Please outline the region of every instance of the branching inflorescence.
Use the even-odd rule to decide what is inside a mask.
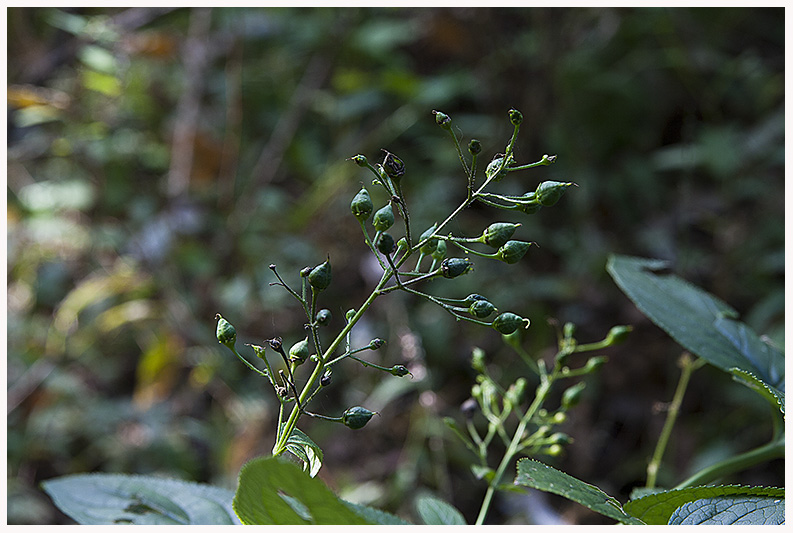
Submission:
[[[318,309],[319,296],[333,281],[330,258],[318,265],[300,270],[300,288],[292,288],[277,271],[275,265],[270,265],[279,285],[300,303],[308,319],[306,336],[285,351],[281,338],[269,339],[263,346],[249,345],[262,361],[265,369],[258,368],[242,356],[235,347],[236,331],[230,323],[217,314],[217,336],[245,365],[268,380],[280,403],[277,437],[272,451],[273,455],[281,455],[296,432],[304,436],[296,427],[301,415],[339,422],[353,429],[362,428],[375,413],[361,406],[352,407],[337,418],[308,411],[310,403],[322,389],[330,385],[333,367],[347,359],[398,377],[411,375],[405,365],[381,366],[370,362],[359,356],[368,350],[378,350],[385,342],[374,338],[366,347],[351,346],[351,331],[376,299],[394,291],[403,291],[425,299],[439,306],[457,319],[493,328],[504,336],[529,326],[529,320],[513,312],[500,312],[484,295],[472,294],[459,299],[441,298],[426,291],[427,282],[434,279],[453,279],[473,271],[472,255],[513,265],[525,255],[533,243],[512,238],[520,224],[505,222],[493,222],[476,237],[457,236],[447,231],[448,224],[472,203],[479,202],[492,207],[531,214],[557,203],[572,182],[543,181],[534,190],[518,196],[500,194],[487,189],[512,172],[553,164],[557,156],[545,155],[535,163],[519,165],[514,158],[514,147],[523,117],[518,110],[510,110],[509,118],[514,129],[503,153],[496,154],[484,170],[484,181],[477,185],[477,170],[481,143],[476,139],[469,141],[467,158],[451,125],[452,119],[443,112],[433,111],[437,123],[452,139],[466,177],[466,194],[464,199],[442,222],[434,224],[416,237],[401,183],[406,175],[406,165],[398,156],[385,150],[382,162],[372,165],[364,155],[355,155],[349,159],[372,173],[372,186],[384,188],[388,196],[387,204],[375,211],[369,191],[363,186],[353,197],[350,208],[360,225],[365,243],[383,268],[381,278],[361,305],[346,312],[344,327],[327,344],[320,330],[329,324],[331,314],[328,309]],[[295,375],[306,367],[311,373],[299,388]],[[401,237],[395,239],[393,235],[397,214],[401,220]],[[278,366],[267,359],[267,350],[277,353]],[[450,253],[456,249],[460,251],[461,257]]]

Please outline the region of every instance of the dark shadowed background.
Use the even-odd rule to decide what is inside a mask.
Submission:
[[[219,312],[237,327],[240,345],[280,335],[288,345],[303,337],[303,312],[274,281],[269,263],[297,285],[299,269],[332,258],[334,281],[320,303],[333,312],[332,332],[340,329],[345,311],[360,304],[372,287],[371,263],[348,202],[370,175],[346,159],[360,152],[377,161],[383,147],[399,155],[408,167],[403,182],[414,226],[423,229],[442,218],[464,198],[465,179],[448,136],[434,124],[432,109],[449,113],[460,136],[482,141],[484,162],[502,150],[512,131],[506,113],[513,106],[525,114],[515,156],[523,164],[556,153],[556,164],[512,175],[498,186],[503,193],[521,194],[545,179],[576,182],[558,205],[528,217],[475,205],[451,225],[454,232],[474,236],[493,220],[522,222],[518,237],[538,243],[517,266],[482,261],[447,294],[485,293],[497,305],[533,319],[524,346],[539,356],[551,356],[556,335],[547,318],[576,322],[581,342],[599,341],[615,323],[635,326],[627,343],[603,353],[611,357],[563,428],[575,439],[561,457],[541,458],[625,501],[632,488],[644,483],[646,468],[677,381],[680,347],[639,313],[604,271],[608,253],[668,259],[676,273],[730,303],[755,330],[784,347],[784,11],[780,9],[473,9],[148,8],[127,9],[9,8],[8,13],[8,523],[70,523],[38,488],[39,482],[62,474],[96,471],[161,475],[234,487],[241,464],[272,449],[278,405],[268,387],[216,342],[214,315]],[[448,313],[414,298],[397,295],[379,300],[356,331],[362,344],[379,335],[389,343],[371,357],[386,365],[406,362],[416,377],[400,379],[346,362],[314,408],[330,415],[358,403],[382,412],[360,432],[310,419],[300,425],[326,451],[321,477],[340,495],[412,518],[411,496],[423,488],[444,497],[474,519],[485,488],[467,469],[473,458],[440,423],[467,398],[474,375],[468,364],[472,346],[481,346],[507,383],[524,370],[494,331],[455,323]],[[695,373],[659,477],[659,485],[672,486],[700,466],[767,441],[771,427],[763,403],[707,366]],[[533,496],[500,498],[491,513],[492,523],[523,523],[542,519]],[[545,498],[559,520],[597,524],[601,518],[561,498]],[[726,481],[784,485],[780,463]],[[377,208],[386,198],[369,186]]]

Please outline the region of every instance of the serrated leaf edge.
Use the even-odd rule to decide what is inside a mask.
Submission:
[[[643,521],[647,513],[652,507],[645,508],[642,514],[632,512],[631,508],[638,502],[653,499],[659,500],[658,505],[670,502],[676,494],[691,493],[692,497],[682,500],[664,518],[666,523],[675,510],[686,503],[702,499],[738,495],[775,497],[784,498],[784,488],[737,485],[702,485],[704,486],[688,487],[681,489],[673,489],[648,495],[637,499],[628,501],[623,507],[624,512]],[[697,492],[710,492],[715,490],[716,493],[697,496]]]

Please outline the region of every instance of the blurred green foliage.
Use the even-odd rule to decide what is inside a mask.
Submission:
[[[456,154],[430,114],[434,108],[449,113],[464,139],[481,139],[484,159],[501,150],[511,130],[505,112],[516,107],[526,116],[516,155],[522,164],[556,153],[558,162],[501,183],[505,193],[523,194],[545,178],[578,183],[557,207],[526,219],[472,207],[451,229],[476,236],[494,217],[523,224],[522,235],[541,244],[517,265],[486,264],[455,286],[456,296],[486,290],[495,304],[533,319],[525,345],[541,356],[556,336],[545,318],[577,322],[581,337],[600,338],[614,323],[635,323],[632,339],[613,356],[580,419],[571,420],[569,433],[578,440],[564,460],[565,470],[619,497],[639,481],[663,417],[651,415],[652,403],[671,398],[678,347],[637,313],[605,275],[606,256],[613,252],[673,260],[677,273],[732,304],[752,328],[784,346],[784,25],[782,9],[258,8],[8,8],[8,523],[65,522],[36,486],[43,479],[83,471],[153,473],[233,487],[241,464],[271,447],[274,401],[258,380],[215,344],[213,316],[220,311],[236,325],[243,343],[281,335],[290,344],[303,336],[300,312],[272,282],[270,262],[296,279],[299,268],[333,258],[334,282],[324,295],[338,329],[345,311],[366,296],[371,265],[348,206],[366,173],[345,159],[359,152],[376,159],[385,147],[406,162],[405,190],[416,227],[428,227],[457,205],[465,190]],[[331,414],[368,398],[381,415],[364,439],[315,422],[303,428],[327,452],[323,475],[343,496],[402,512],[416,487],[429,487],[461,508],[477,508],[480,495],[451,493],[454,479],[470,480],[465,455],[444,433],[438,414],[455,413],[473,378],[466,362],[475,343],[499,361],[500,340],[493,332],[454,324],[442,310],[396,295],[377,305],[358,329],[363,344],[376,335],[390,340],[382,362],[407,362],[416,379],[406,384],[351,365],[338,372],[323,405]],[[765,436],[737,435],[742,423],[757,417],[758,406],[745,398],[722,397],[718,375],[702,372],[685,403],[691,418],[668,455],[672,478],[712,453],[762,442]],[[709,425],[696,418],[703,412],[722,413]],[[372,193],[376,208],[387,200]]]

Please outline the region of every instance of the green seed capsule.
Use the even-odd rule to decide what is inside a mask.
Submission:
[[[330,385],[332,380],[332,371],[331,369],[327,369],[324,373],[322,377],[320,379],[320,384],[322,387],[326,387]]]
[[[218,313],[215,318],[218,320],[216,331],[216,336],[220,344],[223,344],[231,349],[234,349],[236,338],[236,329],[225,319]]]
[[[584,367],[584,373],[591,373],[595,371],[605,364],[608,360],[607,356],[596,356],[589,359]]]
[[[557,203],[569,186],[574,184],[570,182],[565,183],[553,181],[546,181],[541,183],[540,183],[535,191],[535,196],[540,203],[544,206],[551,206]]]
[[[494,248],[498,248],[506,244],[520,225],[521,224],[517,224],[502,222],[498,222],[490,225],[483,233],[481,237],[484,243]]]
[[[586,385],[583,381],[572,386],[565,390],[562,396],[561,404],[563,409],[567,410],[573,407],[579,403],[582,395],[583,390]]]
[[[553,444],[567,445],[572,443],[573,439],[564,433],[558,432],[553,434],[548,437],[548,443]]]
[[[504,168],[499,173],[499,170],[504,160],[504,154],[496,154],[486,168],[485,173],[489,180],[492,177],[495,181],[499,181],[507,175],[509,166],[515,162],[511,154]]]
[[[438,242],[438,238],[432,238],[425,243],[420,249],[421,253],[427,255],[433,253],[435,250]],[[420,237],[420,241],[427,239],[433,234],[438,224],[433,224],[433,226],[427,229]]]
[[[309,354],[309,349],[308,336],[307,338],[294,344],[289,350],[289,360],[294,363],[301,364],[308,358]]]
[[[468,272],[473,268],[473,263],[466,258],[447,258],[442,261],[441,266],[442,275],[446,278],[455,278]]]
[[[633,329],[631,326],[613,326],[610,330],[604,342],[609,346],[615,345],[621,343],[625,341],[628,335]]]
[[[524,328],[529,328],[530,321],[515,314],[510,312],[506,312],[497,316],[492,323],[492,327],[504,335],[508,335],[516,331],[522,324]]]
[[[487,300],[484,296],[477,294],[474,293],[469,295],[463,300],[463,304],[467,306],[469,306],[475,302],[475,301],[482,300]]]
[[[496,257],[500,260],[506,263],[511,264],[517,263],[526,253],[530,247],[532,243],[512,240],[503,245],[498,251]]]
[[[403,365],[394,365],[390,370],[391,374],[397,377],[403,377],[406,375],[411,374],[407,368]]]
[[[395,243],[393,238],[390,234],[386,233],[381,233],[376,242],[376,246],[379,251],[385,255],[390,255],[394,251],[395,247]]]
[[[447,246],[445,241],[439,240],[436,245],[435,249],[430,256],[435,260],[442,260],[446,257],[447,253]]]
[[[349,158],[354,161],[358,166],[363,167],[367,166],[367,158],[363,155],[359,154]]]
[[[515,406],[521,402],[526,391],[527,386],[527,382],[525,378],[522,377],[517,379],[515,383],[509,389],[513,395],[514,402]]]
[[[371,340],[369,345],[369,349],[373,350],[377,350],[386,344],[386,341],[380,338],[376,338]]]
[[[468,148],[469,153],[472,155],[476,155],[480,153],[481,151],[481,143],[480,141],[476,139],[472,139],[469,143]]]
[[[509,116],[511,123],[515,126],[517,126],[521,124],[523,120],[523,116],[521,112],[517,110],[513,109],[512,108],[509,112]]]
[[[487,317],[491,314],[496,311],[496,307],[493,304],[486,300],[477,300],[472,303],[469,308],[469,313],[473,316],[477,318],[483,319]]]
[[[450,117],[444,113],[439,111],[432,111],[435,116],[436,123],[444,129],[448,131],[451,127],[451,123],[452,121]]]
[[[332,277],[331,274],[331,265],[329,259],[328,260],[313,268],[308,275],[308,281],[313,287],[319,290],[324,290],[330,285]]]
[[[376,412],[373,412],[363,407],[356,406],[348,409],[342,414],[342,423],[352,429],[359,429],[363,428]]]
[[[382,150],[386,153],[382,166],[385,172],[391,179],[398,180],[405,173],[405,166],[401,159],[386,150]]]
[[[541,453],[554,457],[561,455],[565,449],[561,445],[557,444],[553,444],[543,449]]]
[[[472,397],[478,400],[481,400],[483,395],[481,385],[477,383],[477,384],[472,385],[471,389],[471,393]]]
[[[394,223],[394,212],[390,203],[377,211],[374,215],[372,223],[375,229],[382,232],[388,230]]]
[[[332,317],[331,311],[328,309],[322,309],[317,312],[315,319],[318,324],[322,326],[327,326],[329,323]]]
[[[363,222],[367,220],[371,214],[373,209],[373,204],[367,189],[363,187],[354,197],[350,205],[351,212],[359,221]]]

